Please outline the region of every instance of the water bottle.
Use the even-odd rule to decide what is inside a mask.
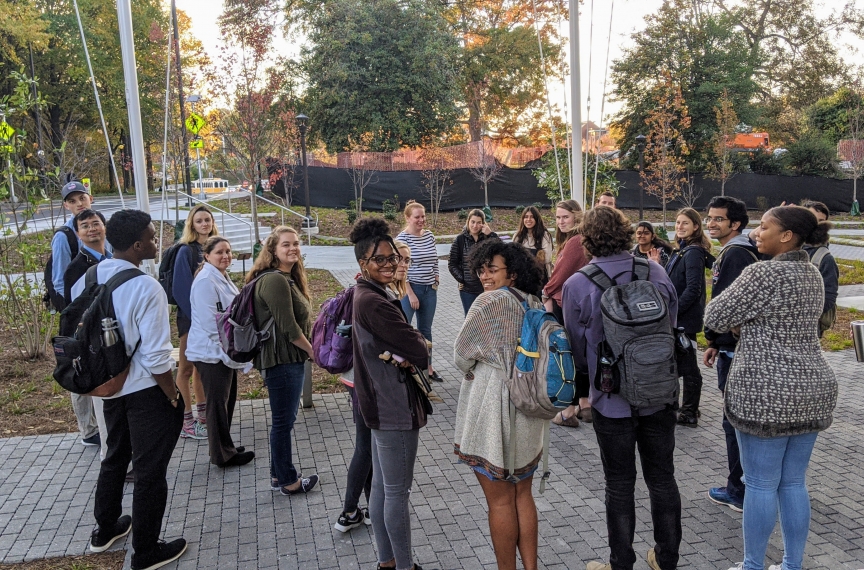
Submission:
[[[340,324],[336,327],[335,332],[336,335],[346,338],[351,338],[352,332],[352,325],[348,324],[346,326],[344,318]]]
[[[111,347],[119,341],[118,324],[116,320],[109,318],[103,318],[101,321],[103,347]]]
[[[614,369],[615,363],[608,355],[602,355],[599,360],[600,366],[600,392],[610,394],[615,392],[615,373]]]

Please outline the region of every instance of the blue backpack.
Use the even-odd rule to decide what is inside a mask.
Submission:
[[[515,433],[515,409],[529,417],[551,420],[560,411],[577,401],[575,382],[576,371],[570,342],[565,330],[552,314],[539,307],[533,307],[515,291],[509,289],[526,311],[507,383],[510,394],[510,434]],[[540,492],[544,493],[546,480],[551,476],[548,468],[549,424],[547,420],[543,435],[542,470]],[[507,463],[508,477],[513,478],[515,459],[515,437],[511,436]]]

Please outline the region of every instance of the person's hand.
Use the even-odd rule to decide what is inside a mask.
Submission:
[[[131,365],[131,361],[125,370],[105,383],[101,385],[94,390],[88,393],[89,396],[103,397],[110,397],[120,392],[124,385],[129,373]]]
[[[489,235],[492,231],[489,225],[487,225],[489,224],[484,222],[481,232],[486,235]]]
[[[704,351],[703,358],[703,364],[709,367],[713,368],[715,362],[719,351],[715,348],[708,348]]]
[[[648,256],[649,260],[653,261],[659,264],[660,262],[660,249],[658,248],[653,248],[648,252]]]
[[[419,298],[413,293],[409,293],[409,300],[411,308],[415,311],[419,309],[420,305]]]
[[[413,367],[413,365],[409,362],[406,360],[401,361],[403,362],[398,363],[398,367],[406,369]]]
[[[545,310],[549,313],[553,313],[554,311],[554,301],[550,298],[546,299],[543,303]]]

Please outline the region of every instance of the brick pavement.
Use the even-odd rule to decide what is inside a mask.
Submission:
[[[306,496],[284,497],[269,490],[268,401],[242,401],[236,410],[235,439],[258,453],[253,465],[225,470],[209,465],[206,442],[180,440],[169,467],[169,503],[163,538],[186,537],[190,551],[168,568],[333,569],[375,568],[376,557],[371,527],[358,528],[345,535],[331,528],[341,509],[354,428],[345,394],[314,396],[314,408],[300,411],[296,426],[298,464],[305,473],[317,472],[321,477],[320,489]],[[452,434],[459,383],[450,352],[463,315],[454,284],[444,266],[435,325],[435,365],[448,382],[436,388],[443,399],[421,435],[412,504],[415,559],[427,569],[495,568],[483,497],[475,478],[467,467],[454,464]],[[98,468],[97,449],[79,446],[75,434],[0,439],[0,563],[84,553],[93,523],[93,494]],[[864,365],[856,364],[851,350],[827,355],[840,380],[840,399],[833,426],[818,438],[810,470],[813,519],[804,567],[810,570],[856,570],[864,567],[864,481],[861,459],[864,453],[864,389],[859,381]],[[552,478],[545,494],[536,498],[540,519],[540,549],[541,569],[582,569],[587,560],[607,558],[602,476],[597,446],[590,425],[574,429],[553,427],[551,446]],[[702,419],[699,429],[679,429],[676,464],[683,507],[682,570],[726,569],[743,556],[739,514],[708,501],[705,491],[724,482],[725,451],[720,423],[720,401],[713,372],[706,369]],[[637,483],[636,551],[642,557],[652,543],[646,486]],[[769,560],[780,562],[782,543],[778,526],[770,543]],[[354,277],[354,269],[335,272],[343,283]],[[114,548],[132,548],[128,538]],[[131,506],[130,485],[123,504]],[[635,568],[645,570],[648,564],[640,559]]]

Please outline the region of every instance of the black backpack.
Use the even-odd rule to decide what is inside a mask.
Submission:
[[[64,291],[55,291],[53,284],[53,252],[48,258],[44,271],[44,280],[46,292],[43,296],[43,302],[48,310],[54,308],[57,312],[64,311],[66,304],[64,297]],[[78,239],[73,229],[64,225],[55,230],[54,235],[58,232],[62,232],[66,237],[70,251],[70,260],[74,259],[79,252]]]
[[[59,336],[53,338],[52,343],[57,364],[53,373],[54,378],[64,389],[77,394],[87,394],[124,371],[131,362],[132,355],[127,355],[125,344],[118,328],[116,332],[118,339],[112,346],[103,346],[102,320],[107,318],[117,321],[111,294],[125,282],[145,274],[138,269],[127,269],[115,274],[104,285],[97,282],[97,265],[88,269],[85,275],[85,286],[83,292],[62,311],[60,318]]]
[[[173,285],[174,269],[177,256],[181,248],[190,244],[177,242],[164,251],[159,267],[158,274],[158,281],[167,295],[168,303],[176,306],[177,303],[173,296]],[[194,265],[195,261],[193,258],[191,261],[193,275],[196,268]]]

